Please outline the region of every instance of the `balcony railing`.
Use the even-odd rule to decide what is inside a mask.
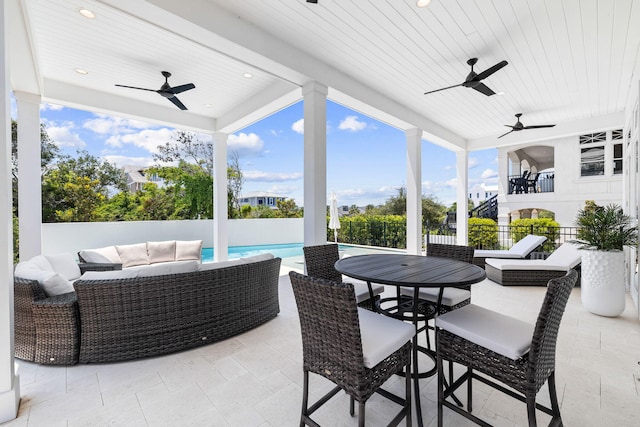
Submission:
[[[524,177],[521,175],[512,175],[508,176],[508,194],[540,193],[553,192],[554,190],[554,178],[555,172],[551,171],[552,172],[544,172],[537,174],[534,173]]]

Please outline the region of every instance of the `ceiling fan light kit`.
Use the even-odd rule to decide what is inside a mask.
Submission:
[[[192,83],[185,84],[179,86],[171,87],[168,82],[168,78],[171,77],[171,73],[167,71],[161,71],[161,74],[165,77],[165,81],[162,85],[159,90],[124,85],[116,84],[114,86],[140,90],[155,92],[166,98],[181,110],[187,110],[187,107],[178,99],[176,95],[178,94],[195,88],[195,85]]]

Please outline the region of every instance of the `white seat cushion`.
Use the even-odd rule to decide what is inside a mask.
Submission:
[[[472,293],[468,290],[450,287],[444,289],[441,303],[446,306],[454,306],[470,298]],[[440,288],[420,288],[419,293],[419,298],[430,302],[437,303]],[[409,287],[401,287],[401,294],[404,295],[413,296],[414,289]]]
[[[358,308],[359,321],[365,367],[372,368],[378,364],[401,347],[415,335],[415,327],[411,324],[384,316],[362,308]]]
[[[354,288],[354,292],[356,297],[356,301],[358,304],[371,298],[370,297],[368,286],[366,282],[361,280],[356,279],[345,276],[343,276],[343,282],[353,284]],[[372,284],[372,289],[374,297],[381,294],[384,290],[384,286],[377,284]]]
[[[51,266],[54,271],[70,281],[77,279],[81,276],[81,272],[74,256],[68,252],[50,255],[45,255]]]
[[[534,325],[522,321],[484,308],[476,305],[471,304],[464,307],[436,317],[436,326],[513,360],[517,360],[529,351],[534,329]]]
[[[500,270],[536,270],[559,271],[568,271],[581,263],[581,254],[577,245],[569,243],[564,243],[557,249],[545,260],[514,260],[496,259],[490,258],[485,261],[490,266]]]
[[[544,236],[527,235],[510,248],[508,251],[502,250],[475,250],[474,257],[483,258],[493,257],[496,258],[516,258],[523,259],[531,252],[547,240],[548,239]]]

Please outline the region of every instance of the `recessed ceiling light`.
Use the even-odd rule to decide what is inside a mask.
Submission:
[[[247,72],[248,73],[244,73],[243,76],[245,78],[250,79],[254,76],[252,74]]]
[[[94,19],[95,18],[95,14],[91,11],[87,9],[83,8],[81,8],[80,7],[79,12],[83,17],[90,19]]]
[[[203,105],[207,108],[212,108],[213,106],[214,105],[208,103]]]
[[[418,0],[416,4],[419,7],[425,7],[429,5],[431,1],[432,0]]]
[[[74,71],[78,74],[83,75],[87,75],[89,74],[88,71],[80,68],[75,68]]]

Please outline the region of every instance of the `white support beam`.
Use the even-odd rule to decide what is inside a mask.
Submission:
[[[213,238],[214,244],[214,261],[223,261],[228,259],[228,203],[227,184],[228,180],[227,171],[227,143],[228,135],[224,133],[216,133],[213,135],[214,141],[214,234]]]
[[[41,226],[42,222],[41,171],[40,106],[41,96],[19,92],[14,92],[17,104],[18,166],[19,175],[18,190],[18,204],[20,255],[20,260],[26,260],[41,254]]]
[[[456,195],[457,207],[456,216],[457,214],[456,239],[458,245],[467,245],[468,239],[468,151],[462,151],[460,152],[456,152],[456,165],[457,172],[456,176],[457,190]]]
[[[414,128],[405,132],[406,137],[407,173],[407,183],[406,206],[407,213],[406,224],[407,225],[406,242],[407,253],[417,255],[421,254],[422,248],[422,188],[421,184],[422,180],[421,169],[422,160],[421,151],[421,142],[422,130]]]
[[[326,105],[327,87],[316,82],[309,82],[303,86],[302,90],[304,99],[304,195],[304,246],[326,243],[327,239],[326,235],[327,231],[326,214],[327,199],[326,182]]]
[[[13,256],[12,215],[11,154],[11,134],[9,60],[9,43],[8,18],[9,2],[0,2],[0,157],[0,423],[15,419],[18,412],[20,396],[20,385],[19,376],[15,374],[14,359],[14,323]]]

